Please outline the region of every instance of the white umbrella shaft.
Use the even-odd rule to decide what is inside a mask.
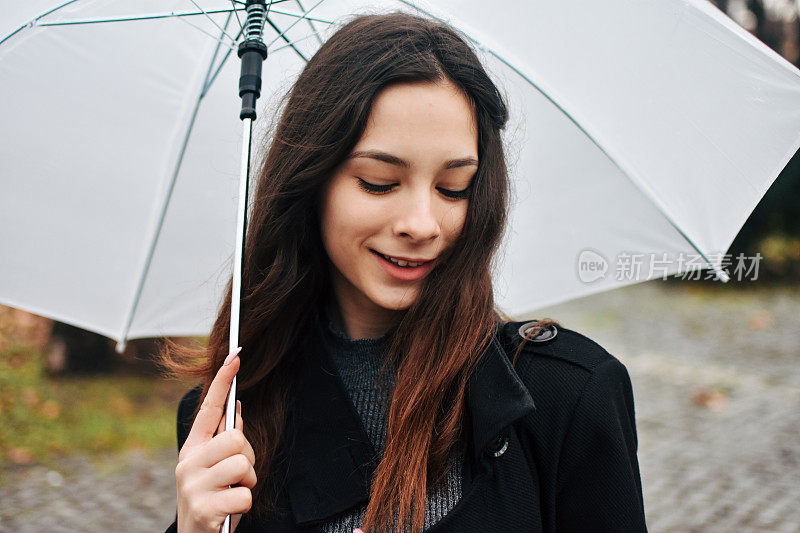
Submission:
[[[267,48],[262,39],[267,7],[264,0],[246,0],[247,20],[243,28],[244,41],[240,43],[237,54],[241,59],[239,86],[239,95],[242,99],[242,106],[240,112],[243,128],[239,186],[231,295],[229,339],[229,353],[239,347],[239,325],[241,293],[242,256],[245,244],[250,158],[250,147],[253,121],[256,117],[256,102],[260,94],[262,63],[267,56]],[[234,429],[235,418],[237,376],[234,376],[226,402],[226,430]],[[230,515],[227,515],[220,529],[220,533],[230,533]]]
[[[252,122],[251,118],[244,118],[243,123],[243,138],[239,193],[238,198],[236,233],[232,282],[229,347],[229,353],[238,348],[241,289],[242,257],[244,245],[247,201],[249,180],[250,142],[252,131]],[[236,392],[237,379],[234,375],[226,404],[226,430],[233,429],[235,420]],[[220,530],[223,533],[230,533],[230,516],[227,516]]]

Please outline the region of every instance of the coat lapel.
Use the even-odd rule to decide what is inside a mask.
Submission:
[[[291,438],[288,444],[287,488],[290,506],[296,525],[302,527],[324,522],[338,514],[368,501],[370,484],[379,459],[330,357],[324,350],[319,330],[315,329],[302,353],[295,399]],[[468,383],[467,405],[472,424],[472,450],[476,461],[489,442],[504,428],[534,409],[533,400],[509,362],[505,352],[495,336],[483,355]]]
[[[296,524],[300,526],[321,522],[356,505],[368,501],[370,480],[377,465],[377,455],[339,377],[334,364],[323,348],[320,329],[314,327],[314,335],[302,354],[293,421],[293,442],[289,442],[288,487],[290,505]]]
[[[512,366],[495,333],[495,335],[468,382],[467,398],[468,408],[472,422],[472,443],[473,459],[476,463],[489,443],[505,428],[535,409],[532,397]]]

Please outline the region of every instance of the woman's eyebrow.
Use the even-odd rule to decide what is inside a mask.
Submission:
[[[478,160],[472,157],[466,157],[464,158],[454,159],[447,162],[445,168],[448,169],[458,168],[468,166],[478,166]]]
[[[347,158],[368,158],[404,168],[410,168],[410,162],[389,153],[377,150],[365,150],[363,151],[354,151]],[[478,166],[478,160],[473,157],[466,157],[449,160],[444,164],[444,169],[452,169],[467,166]]]

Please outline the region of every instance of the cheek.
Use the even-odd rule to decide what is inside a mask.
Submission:
[[[460,235],[463,229],[467,213],[467,202],[460,202],[455,205],[448,205],[443,214],[441,219],[442,233],[448,243],[455,241]]]
[[[335,180],[327,193],[321,218],[323,239],[326,248],[331,258],[335,259],[334,255],[343,255],[342,259],[346,259],[348,254],[361,244],[363,240],[379,231],[381,210],[375,207],[374,202],[370,202],[363,194],[349,186],[345,180]]]
[[[337,251],[341,244],[341,238],[343,230],[350,222],[346,219],[347,211],[342,208],[346,203],[347,199],[343,197],[343,192],[340,181],[336,178],[333,178],[326,191],[324,197],[320,215],[322,239],[326,250],[331,259],[336,260]]]

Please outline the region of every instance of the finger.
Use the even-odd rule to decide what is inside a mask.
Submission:
[[[219,462],[206,471],[206,473],[209,484],[219,489],[234,485],[239,485],[247,487],[251,489],[255,487],[257,479],[253,466],[249,462],[247,458],[242,454],[236,454]]]
[[[221,366],[211,384],[208,392],[201,405],[200,409],[187,437],[186,442],[191,447],[211,439],[214,435],[215,428],[219,427],[219,421],[223,417],[225,405],[232,381],[239,368],[239,356],[234,356],[229,364]],[[233,354],[237,354],[242,348],[238,348]]]
[[[236,400],[236,423],[235,427],[242,430],[244,433],[244,420],[242,417],[242,404],[241,400]]]
[[[248,487],[235,487],[227,488],[218,492],[213,495],[214,504],[219,506],[227,514],[242,514],[248,512],[252,504],[252,492]]]
[[[194,464],[205,468],[209,468],[221,461],[231,456],[238,454],[244,454],[253,466],[255,463],[255,455],[252,447],[240,429],[235,429],[222,432],[214,437],[202,446],[202,453],[192,454],[187,460]]]
[[[245,437],[245,444],[244,448],[241,453],[243,453],[248,459],[252,465],[255,465],[255,455],[254,450],[251,445],[248,439]],[[237,409],[236,428],[244,433],[244,426],[241,408],[242,410],[241,401],[237,401]]]
[[[248,441],[245,448],[241,453],[246,456],[251,465],[255,466],[255,454],[253,449],[251,445],[250,445]]]

